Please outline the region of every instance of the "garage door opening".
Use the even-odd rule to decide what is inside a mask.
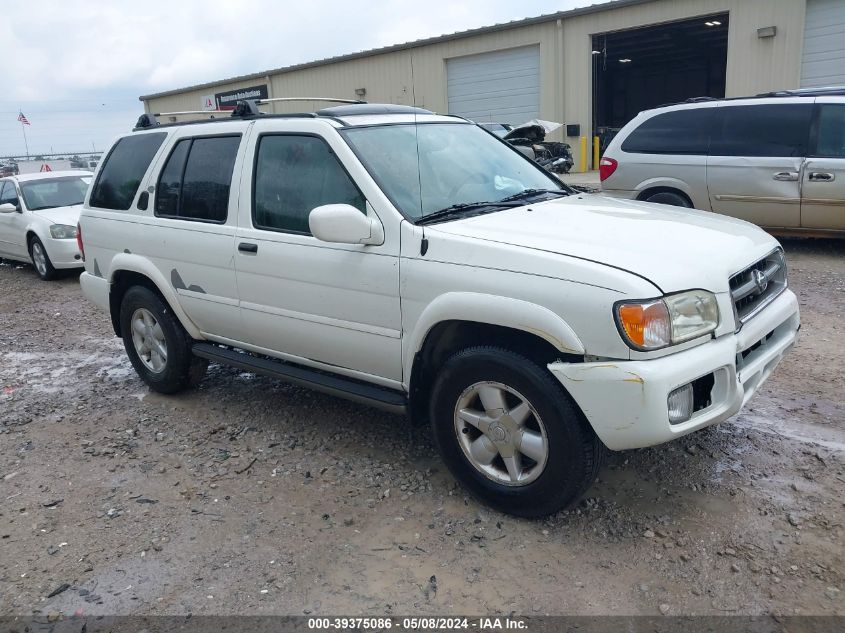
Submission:
[[[594,35],[592,40],[593,76],[593,128],[602,141],[602,151],[615,132],[642,110],[703,96],[720,98],[725,96],[725,86],[729,16],[726,12],[667,24]]]

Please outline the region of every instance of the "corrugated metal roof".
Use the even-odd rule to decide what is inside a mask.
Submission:
[[[140,96],[139,100],[143,101],[203,89],[256,79],[262,79],[270,75],[275,75],[392,52],[412,49],[428,45],[521,27],[587,14],[610,10],[620,7],[648,3],[656,0],[608,0],[601,3],[573,9],[473,29],[372,49],[322,59],[209,82],[147,95]]]

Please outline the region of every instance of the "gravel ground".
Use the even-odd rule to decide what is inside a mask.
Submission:
[[[386,614],[845,614],[843,529],[845,477],[845,349],[841,317],[845,312],[845,241],[785,241],[793,284],[802,305],[803,328],[800,343],[745,411],[731,421],[667,445],[611,455],[597,483],[577,507],[539,522],[499,514],[466,497],[436,456],[427,429],[413,429],[401,418],[229,368],[214,366],[198,389],[170,398],[151,393],[135,375],[105,316],[82,299],[75,275],[50,284],[39,281],[29,266],[0,264],[0,614]]]

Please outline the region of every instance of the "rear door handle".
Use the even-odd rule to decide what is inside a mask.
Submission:
[[[830,182],[834,180],[836,176],[832,173],[826,172],[809,172],[809,180],[816,182]]]
[[[242,252],[249,253],[257,253],[258,248],[258,244],[242,242],[238,246],[238,250]]]
[[[779,181],[798,181],[798,172],[778,172],[773,175],[773,179]]]

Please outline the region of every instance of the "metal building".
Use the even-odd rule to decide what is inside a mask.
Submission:
[[[328,96],[417,105],[442,113],[458,114],[479,121],[518,124],[537,117],[568,124],[552,135],[573,145],[577,170],[590,169],[594,157],[585,150],[590,138],[618,128],[643,109],[698,96],[740,96],[801,87],[845,85],[845,0],[617,0],[606,3],[257,73],[140,97],[148,113],[230,107],[240,98],[299,96]],[[263,107],[268,111],[282,112],[293,107],[277,103]]]

